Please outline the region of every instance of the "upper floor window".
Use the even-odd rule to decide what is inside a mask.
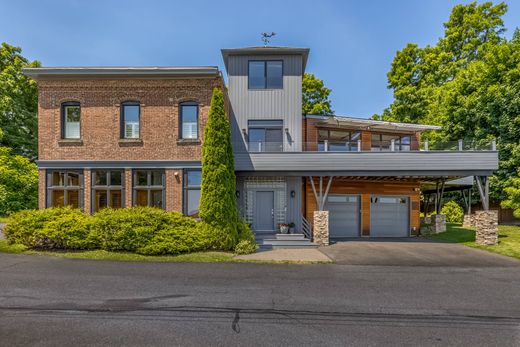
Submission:
[[[182,139],[198,139],[198,114],[199,108],[197,103],[191,102],[180,103],[180,121],[181,125],[180,127],[181,135],[180,133]]]
[[[121,138],[128,139],[138,139],[140,136],[140,106],[139,102],[126,102],[121,104]]]
[[[361,137],[359,132],[350,132],[346,131],[334,130],[318,129],[318,151],[358,151],[358,141]]]
[[[411,151],[411,135],[398,135],[376,134],[372,134],[371,143],[371,151],[392,151],[392,140],[394,143],[394,151]]]
[[[279,152],[283,151],[283,120],[249,120],[248,125],[248,136],[249,152]]]
[[[67,102],[62,104],[61,114],[62,124],[62,139],[79,139],[81,135],[80,134],[80,125],[81,111],[79,102]]]
[[[249,61],[248,72],[248,89],[283,89],[283,61],[279,60],[269,60],[267,61]]]

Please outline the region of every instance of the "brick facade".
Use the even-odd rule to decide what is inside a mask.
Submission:
[[[223,84],[221,77],[178,78],[123,78],[119,79],[51,78],[38,80],[39,98],[39,161],[58,160],[79,160],[94,161],[103,160],[126,161],[152,160],[197,161],[201,160],[201,144],[210,106],[213,88],[222,88]],[[120,121],[121,103],[126,101],[138,101],[140,105],[140,140],[120,140]],[[61,140],[61,103],[70,101],[79,102],[81,107],[81,140]],[[180,140],[179,104],[186,101],[198,102],[199,107],[198,140]],[[167,210],[182,211],[182,169],[166,169],[166,196],[165,206]],[[84,202],[85,211],[89,212],[91,205],[91,170],[84,168]],[[132,168],[126,168],[125,173],[125,206],[132,206]],[[40,170],[39,208],[45,207],[45,170]]]

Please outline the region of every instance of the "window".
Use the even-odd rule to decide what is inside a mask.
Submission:
[[[198,139],[198,104],[193,102],[180,103],[180,117],[181,127],[180,125],[181,137],[183,139]]]
[[[248,123],[248,134],[249,152],[279,152],[283,151],[283,121],[279,120],[250,120]]]
[[[201,191],[201,170],[186,170],[184,177],[184,214],[190,216],[198,217],[200,201]]]
[[[100,209],[108,207],[113,208],[119,208],[124,207],[124,200],[123,196],[124,192],[123,186],[124,178],[124,174],[123,170],[96,170],[92,172],[92,206],[93,212],[99,211]]]
[[[279,60],[270,60],[268,61],[249,61],[248,74],[248,89],[283,89],[283,61]]]
[[[133,173],[133,206],[150,206],[154,207],[165,208],[164,199],[165,201],[165,178],[164,171],[160,170],[135,170]]]
[[[140,104],[137,102],[126,102],[121,104],[121,138],[128,139],[138,139],[140,136]]]
[[[71,206],[75,208],[83,208],[83,175],[82,171],[70,170],[49,170],[47,173],[47,207],[56,207]]]
[[[80,119],[81,115],[80,104],[79,102],[67,102],[62,104],[61,112],[62,126],[62,139],[80,139]]]
[[[336,130],[318,129],[318,151],[335,151],[339,152],[358,151],[358,141],[361,137],[359,132],[352,132]]]
[[[394,139],[394,151],[411,151],[411,137],[408,135],[403,136],[397,135],[375,134],[372,134],[371,145],[371,151],[391,151],[391,144]]]

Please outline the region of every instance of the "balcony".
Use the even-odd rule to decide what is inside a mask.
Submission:
[[[236,171],[281,174],[288,176],[315,175],[393,176],[461,177],[471,175],[488,176],[498,168],[498,154],[495,141],[480,143],[460,141],[431,144],[426,141],[412,143],[380,142],[376,144],[367,146],[359,141],[342,143],[282,143],[256,143],[249,145],[242,143],[234,143]]]

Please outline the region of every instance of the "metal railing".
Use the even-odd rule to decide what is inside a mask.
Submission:
[[[426,140],[402,142],[395,140],[372,141],[368,147],[359,140],[355,141],[330,141],[328,140],[312,142],[296,142],[292,141],[280,142],[267,142],[257,141],[253,143],[239,142],[233,143],[235,152],[265,153],[288,152],[389,152],[422,152],[445,151],[497,151],[496,140],[488,141],[462,140],[454,141],[432,141]]]
[[[312,240],[312,226],[302,214],[302,232],[307,239]]]

